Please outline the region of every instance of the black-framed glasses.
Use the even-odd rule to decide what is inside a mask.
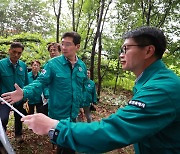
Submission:
[[[127,48],[131,46],[137,46],[144,47],[149,45],[142,45],[136,44],[138,45],[126,45],[122,46],[119,52],[119,56],[121,54],[126,54],[127,52]]]

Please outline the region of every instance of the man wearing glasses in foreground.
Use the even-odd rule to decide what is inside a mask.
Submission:
[[[79,152],[100,153],[127,146],[127,145],[134,144],[135,150],[136,153],[147,154],[161,154],[180,153],[180,97],[179,93],[180,89],[180,78],[171,71],[167,69],[161,58],[166,49],[166,39],[162,31],[156,28],[147,26],[136,29],[129,32],[124,35],[125,40],[120,54],[122,69],[132,71],[137,77],[133,91],[134,95],[125,107],[120,109],[115,113],[104,119],[98,122],[86,123],[73,123],[68,119],[59,121],[49,118],[42,114],[37,114],[24,117],[22,120],[31,129],[38,134],[48,134],[53,142],[59,145],[71,148]],[[14,95],[14,93],[3,94],[6,98],[10,97],[11,102],[19,101]]]

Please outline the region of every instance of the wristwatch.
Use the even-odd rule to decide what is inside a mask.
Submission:
[[[55,129],[50,129],[48,133],[48,135],[51,141],[52,140],[53,140]]]
[[[48,135],[51,141],[56,142],[57,139],[60,132],[58,129],[50,129],[48,133]]]

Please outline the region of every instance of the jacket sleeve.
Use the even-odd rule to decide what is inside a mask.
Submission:
[[[45,66],[45,67],[42,71],[39,77],[31,83],[23,88],[24,98],[30,98],[30,99],[37,95],[38,95],[38,96],[42,94],[44,87],[47,87],[50,82],[52,77],[51,72],[52,74],[50,67],[48,63]]]
[[[82,92],[83,90],[82,94],[82,98],[80,102],[80,107],[83,107],[84,105],[85,100],[86,102],[86,92],[87,94],[86,85],[88,81],[87,73],[87,69],[86,66],[83,62],[82,68],[83,67],[85,71],[84,70],[85,77],[83,83],[83,88]]]
[[[92,103],[97,104],[97,97],[96,86],[93,80],[93,85],[92,98]]]
[[[119,109],[116,113],[111,115],[107,118],[103,119],[99,122],[83,123],[72,123],[68,120],[64,120],[60,121],[56,128],[56,129],[60,131],[56,141],[57,144],[62,146],[69,147],[79,152],[100,153],[110,151],[114,149],[121,148],[126,146],[130,144],[136,143],[146,138],[153,136],[164,128],[175,119],[175,115],[176,113],[173,105],[167,95],[162,90],[158,89],[151,89],[151,90],[140,91],[142,94],[132,99],[136,102],[145,102],[146,104],[145,108],[141,108],[136,105],[130,105],[130,104],[123,108]],[[163,96],[161,99],[157,100],[157,90],[159,94]],[[149,98],[149,92],[152,95]]]
[[[26,65],[25,76],[25,85],[24,83],[25,86],[29,84],[28,74],[27,67]]]
[[[47,87],[45,87],[43,91],[44,98],[47,99],[49,98],[49,88]]]

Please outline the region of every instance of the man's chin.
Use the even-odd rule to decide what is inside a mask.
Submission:
[[[68,54],[67,53],[63,53],[64,56],[67,57],[68,57]]]
[[[128,68],[126,66],[122,66],[122,69],[128,71]]]
[[[12,63],[16,63],[18,60],[19,59],[11,59]]]

